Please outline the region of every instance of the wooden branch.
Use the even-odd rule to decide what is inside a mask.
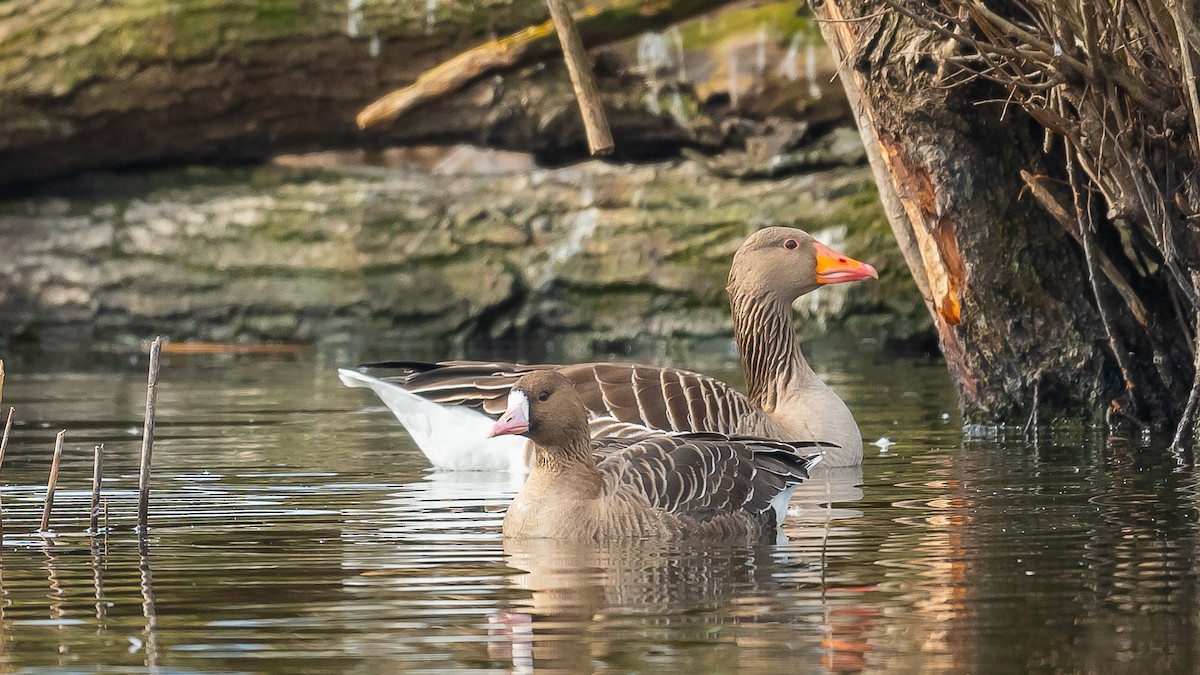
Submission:
[[[425,72],[412,85],[392,91],[364,108],[357,116],[358,126],[363,129],[392,121],[418,106],[457,92],[483,76],[512,69],[552,55],[558,46],[553,22],[548,20],[504,37],[477,46]],[[607,5],[588,5],[574,15],[582,44],[594,47],[631,37],[647,30],[674,23],[728,3],[731,0],[679,0],[650,4],[634,0],[617,0]]]
[[[420,75],[412,85],[392,92],[371,103],[360,112],[355,120],[361,130],[391,121],[420,104],[454,93],[476,79],[491,72],[514,67],[523,58],[528,58],[530,53],[545,54],[548,39],[553,33],[553,23],[547,21],[511,35],[485,43],[453,58]]]
[[[614,145],[587,55],[571,14],[565,0],[547,0],[547,2],[580,109],[591,156],[610,155]]]

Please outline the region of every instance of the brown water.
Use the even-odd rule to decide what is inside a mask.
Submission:
[[[629,545],[581,549],[549,545],[504,548],[499,522],[515,486],[505,474],[433,474],[391,417],[365,390],[342,389],[334,373],[349,357],[167,357],[163,362],[150,534],[141,541],[132,529],[145,365],[127,363],[51,373],[11,368],[3,402],[17,406],[19,421],[2,471],[3,545],[0,551],[0,670],[114,669],[180,671],[528,671],[532,669],[724,672],[940,672],[951,671],[1196,672],[1200,598],[1196,589],[1198,481],[1147,441],[1105,441],[1096,434],[1042,428],[1036,447],[1018,430],[975,429],[965,440],[947,378],[940,364],[883,358],[870,348],[825,348],[813,355],[857,414],[868,442],[884,436],[893,443],[885,452],[869,444],[864,468],[820,477],[804,486],[785,525],[788,542],[762,548]],[[85,534],[92,444],[105,442],[109,532],[93,539]],[[51,538],[36,533],[55,431],[69,430]],[[654,356],[735,378],[729,356],[670,351]]]

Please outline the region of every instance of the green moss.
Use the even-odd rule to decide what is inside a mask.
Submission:
[[[689,50],[698,50],[714,46],[731,36],[755,32],[764,27],[775,37],[789,37],[799,31],[811,43],[822,44],[819,28],[805,5],[800,2],[769,2],[749,7],[732,7],[713,16],[686,22],[680,28],[685,48]]]
[[[286,0],[264,0],[260,2],[235,2],[231,0],[177,0],[168,3],[155,0],[79,0],[13,0],[20,5],[13,13],[20,17],[0,45],[0,80],[28,95],[69,95],[82,83],[97,78],[120,79],[124,68],[157,60],[184,61],[204,55],[250,52],[256,43],[348,32],[348,18],[346,2]],[[358,32],[360,39],[411,36],[452,43],[493,29],[503,32],[543,20],[546,10],[541,2],[509,0],[475,0],[439,6],[429,27],[425,0],[364,0]],[[502,5],[506,19],[517,25],[509,27],[493,26],[490,11]],[[435,31],[427,38],[428,27]]]

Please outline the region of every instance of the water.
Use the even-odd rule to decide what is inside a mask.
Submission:
[[[4,403],[18,406],[19,420],[2,474],[3,546],[0,550],[0,670],[114,669],[180,671],[527,671],[534,667],[573,671],[922,672],[966,671],[1193,672],[1197,669],[1196,479],[1139,442],[1106,441],[1085,432],[1042,430],[1038,447],[1030,448],[1019,430],[981,430],[964,440],[946,375],[940,364],[884,358],[874,350],[826,346],[812,354],[858,414],[866,439],[888,438],[886,451],[869,444],[863,471],[845,470],[804,485],[785,524],[788,542],[759,548],[727,547],[507,545],[499,535],[503,510],[515,487],[505,474],[432,474],[388,414],[365,391],[341,389],[333,372],[338,360],[309,355],[272,357],[168,356],[163,361],[150,536],[142,540],[132,531],[145,363],[48,373],[10,367]],[[93,539],[85,535],[91,448],[105,442],[109,533]],[[54,432],[69,429],[51,538],[36,533]],[[687,353],[676,360],[734,379],[735,367],[724,351],[713,357]]]

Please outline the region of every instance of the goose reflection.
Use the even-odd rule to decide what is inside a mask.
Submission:
[[[650,657],[663,671],[696,668],[700,672],[777,664],[784,659],[800,671],[836,666],[841,670],[856,670],[865,665],[861,640],[854,639],[872,619],[869,613],[845,613],[845,597],[837,603],[842,610],[833,613],[826,602],[825,549],[835,520],[855,517],[859,512],[835,504],[861,498],[861,467],[844,467],[820,472],[794,495],[783,529],[787,542],[772,546],[636,540],[610,543],[571,543],[542,539],[508,539],[504,541],[505,564],[521,573],[510,577],[511,587],[529,595],[491,616],[489,657],[510,662],[517,673],[534,670],[592,671],[601,664],[617,667],[628,656]],[[800,613],[812,616],[797,618],[797,595],[804,599]],[[835,536],[854,536],[846,528]]]
[[[722,626],[738,624],[739,618],[722,608],[736,597],[742,603],[755,595],[767,595],[781,586],[773,577],[768,549],[734,545],[711,547],[684,543],[670,544],[647,541],[626,541],[610,544],[570,543],[541,539],[510,539],[505,542],[505,564],[524,573],[511,578],[512,585],[530,595],[492,618],[492,633],[502,637],[490,644],[490,657],[510,660],[517,671],[528,671],[534,667],[580,671],[591,670],[593,661],[618,661],[621,653],[637,646],[622,642],[652,640],[669,626],[671,639],[686,640],[689,635],[715,637],[713,644],[736,645],[736,634],[718,635]],[[663,640],[656,650],[670,670],[681,668],[697,656],[695,649],[671,655],[670,641]],[[599,630],[592,636],[593,623],[600,629],[627,625],[629,633],[617,638],[619,631]]]

